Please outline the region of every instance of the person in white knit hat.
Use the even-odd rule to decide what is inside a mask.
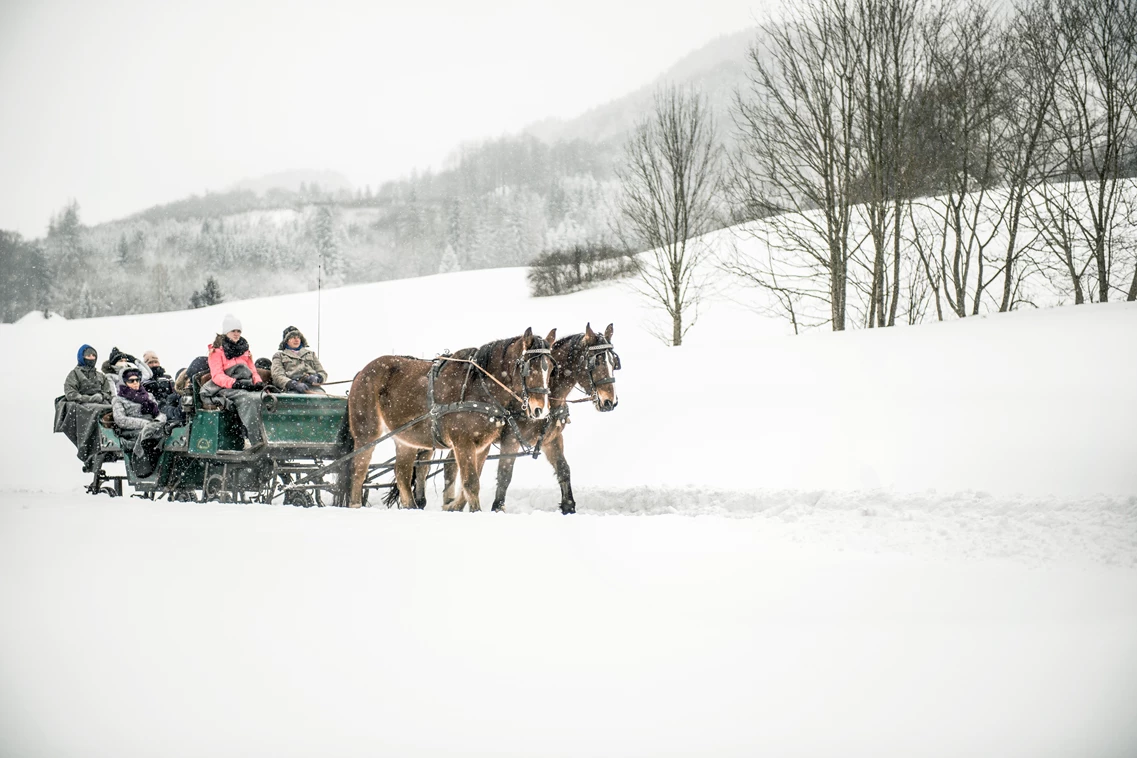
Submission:
[[[211,379],[201,388],[201,397],[209,399],[220,397],[234,405],[246,429],[246,448],[259,448],[263,443],[263,426],[260,418],[261,394],[265,387],[256,370],[247,341],[243,338],[241,321],[232,314],[225,314],[222,323],[222,331],[208,348],[208,361]]]

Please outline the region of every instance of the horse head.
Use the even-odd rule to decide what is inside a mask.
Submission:
[[[567,358],[558,365],[558,371],[563,371],[569,380],[588,394],[596,409],[602,412],[614,410],[618,404],[614,373],[621,368],[620,359],[611,342],[614,329],[613,324],[609,324],[602,334],[592,330],[589,322],[584,333],[573,338],[564,338],[573,341],[567,344],[569,351]]]
[[[555,328],[546,339],[533,334],[532,329],[528,327],[524,334],[509,345],[504,354],[501,372],[508,380],[511,388],[519,393],[526,416],[531,419],[541,419],[549,416],[549,380],[552,367],[550,340],[555,337]]]

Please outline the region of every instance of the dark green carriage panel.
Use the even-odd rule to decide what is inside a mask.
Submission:
[[[342,445],[342,433],[345,423],[347,407],[347,398],[321,395],[280,394],[273,397],[262,409],[262,417],[266,434],[266,441],[273,447],[281,446],[305,448],[314,447],[333,449]]]
[[[243,438],[236,412],[228,410],[198,410],[192,418],[187,452],[196,455],[214,455],[221,451],[241,450],[243,446]]]
[[[113,430],[103,426],[98,427],[100,431],[99,450],[103,453],[122,453],[122,447],[119,439]]]

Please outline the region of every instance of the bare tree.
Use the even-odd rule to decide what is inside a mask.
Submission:
[[[855,140],[857,66],[861,52],[847,0],[814,0],[760,26],[759,38],[749,53],[748,85],[736,94],[735,120],[739,149],[731,160],[729,185],[733,204],[746,218],[760,220],[747,228],[779,253],[763,261],[733,260],[735,268],[747,271],[750,280],[776,294],[782,302],[795,304],[794,323],[828,322],[833,330],[846,329],[849,260],[855,248],[850,231],[853,179],[863,168]],[[823,305],[825,312],[800,306]]]
[[[639,272],[640,291],[669,315],[671,322],[670,345],[681,346],[684,335],[696,321],[702,286],[700,265],[708,250],[698,236],[712,230],[718,217],[717,202],[720,186],[720,151],[715,132],[715,124],[704,98],[693,92],[672,87],[656,93],[653,112],[639,123],[625,147],[625,163],[616,171],[622,185],[620,235],[627,245],[637,242],[649,250],[650,261]]]
[[[996,158],[1008,132],[1019,128],[1004,117],[1006,75],[1010,62],[999,24],[992,12],[978,0],[965,0],[961,4],[948,3],[924,25],[924,38],[929,64],[929,77],[921,91],[924,135],[936,146],[935,177],[928,187],[944,193],[942,199],[924,204],[926,209],[938,217],[941,238],[939,254],[925,266],[935,270],[928,278],[942,286],[944,304],[959,318],[979,313],[986,287],[998,276],[983,270],[989,258],[986,252],[997,237],[1005,219],[999,203],[991,194],[1001,180]]]
[[[906,116],[917,86],[919,67],[917,28],[921,0],[856,0],[852,21],[862,52],[858,59],[856,89],[858,143],[864,154],[864,172],[858,182],[858,211],[864,218],[872,245],[872,261],[868,268],[870,279],[866,325],[870,327],[894,326],[901,295],[901,251],[903,205],[910,192],[905,185],[908,143]]]
[[[1017,5],[1014,20],[1000,43],[1012,56],[1004,75],[1002,119],[1005,126],[996,155],[996,165],[1006,189],[1003,213],[1007,230],[1006,247],[1001,268],[1003,288],[999,309],[1001,313],[1012,310],[1025,267],[1020,263],[1032,240],[1022,240],[1023,224],[1029,198],[1038,191],[1049,172],[1046,161],[1053,160],[1053,151],[1049,149],[1047,125],[1054,104],[1058,77],[1069,53],[1069,45],[1063,45],[1056,26],[1055,3],[1062,0],[1023,0]]]
[[[1088,283],[1093,285],[1088,293],[1090,300],[1108,301],[1115,273],[1112,241],[1119,219],[1122,171],[1132,156],[1137,117],[1132,106],[1137,86],[1137,57],[1133,50],[1133,31],[1125,25],[1133,20],[1132,0],[1065,0],[1059,6],[1057,31],[1060,44],[1070,46],[1071,53],[1059,79],[1054,125],[1064,148],[1067,161],[1061,179],[1073,179],[1061,185],[1081,195],[1068,204],[1077,211],[1062,221],[1074,223],[1091,256],[1095,275]]]

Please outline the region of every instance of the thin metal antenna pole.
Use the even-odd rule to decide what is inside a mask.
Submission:
[[[323,260],[323,252],[321,248],[320,255],[320,260],[318,272],[318,289],[317,312],[317,344],[316,349],[318,355],[320,352],[321,314],[322,314],[322,282]]]

